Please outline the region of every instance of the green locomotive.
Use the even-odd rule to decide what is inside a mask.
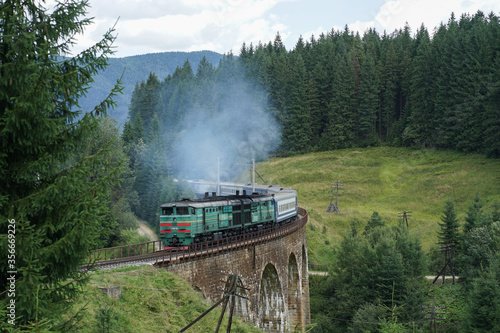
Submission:
[[[198,199],[186,199],[161,205],[160,228],[160,238],[165,248],[184,246],[200,242],[220,239],[248,232],[258,231],[273,226],[276,220],[274,195],[265,194],[217,196],[213,193],[210,197],[207,192],[204,198]]]

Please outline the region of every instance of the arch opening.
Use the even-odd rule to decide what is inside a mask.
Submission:
[[[301,284],[302,292],[308,294],[309,292],[308,283],[309,285],[308,276],[308,261],[306,248],[303,244],[302,249],[302,262],[301,267],[302,265]],[[307,302],[305,305],[304,303],[303,310],[301,316],[302,322],[305,324],[310,322],[310,317],[308,316],[309,310],[309,306]],[[304,300],[303,296],[301,299]]]
[[[273,332],[284,332],[285,328],[284,307],[284,300],[277,270],[272,264],[267,264],[263,272],[260,285],[259,305],[258,312],[258,327],[266,331]]]
[[[235,313],[240,319],[247,320],[251,317],[250,314],[249,302],[248,297],[246,290],[239,287],[240,286],[241,286],[245,287],[242,282],[238,277],[236,293],[238,295],[244,296],[242,297],[235,297],[235,310],[234,308]]]
[[[297,261],[294,253],[291,253],[289,258],[288,265],[288,293],[287,302],[288,308],[289,322],[294,332],[302,330],[303,324],[301,301],[300,292],[301,288],[301,281],[299,275],[299,271]]]

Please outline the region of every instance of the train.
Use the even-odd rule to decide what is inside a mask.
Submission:
[[[219,195],[234,195],[237,191],[242,194],[244,190],[248,193],[254,193],[271,194],[280,192],[284,190],[290,190],[290,188],[284,188],[279,185],[264,185],[253,183],[243,183],[225,182],[221,182],[201,180],[187,180],[186,182],[190,184],[195,194],[199,198],[203,198],[206,192],[210,193],[215,192]]]
[[[219,195],[215,192],[205,192],[204,197],[194,199],[186,198],[179,201],[161,204],[160,223],[160,239],[165,248],[186,246],[207,241],[212,241],[246,233],[262,230],[290,222],[297,218],[297,194],[294,189],[273,186],[271,191],[267,193],[253,192],[248,193],[244,188],[241,192],[237,188],[233,194],[225,195]]]

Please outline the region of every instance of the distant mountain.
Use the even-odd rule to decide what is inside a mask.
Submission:
[[[123,94],[116,97],[117,107],[113,110],[109,110],[110,116],[116,119],[121,128],[126,120],[132,93],[136,84],[146,80],[150,72],[155,73],[161,81],[174,72],[177,67],[182,67],[186,60],[189,60],[194,71],[203,57],[206,57],[207,61],[217,66],[223,55],[210,51],[197,51],[195,52],[169,52],[149,54],[118,58],[110,58],[108,62],[109,66],[102,72],[97,75],[94,82],[85,99],[80,101],[82,108],[86,111],[91,110],[107,96],[114,85],[124,72],[122,80],[124,87]]]

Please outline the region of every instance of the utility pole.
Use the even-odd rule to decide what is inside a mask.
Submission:
[[[409,227],[408,223],[408,219],[409,215],[411,218],[412,214],[411,216],[412,211],[402,211],[404,212],[399,212],[398,214],[399,218],[402,218],[404,223],[406,223],[406,227],[408,228]]]
[[[338,190],[343,188],[343,183],[339,181],[334,181],[336,182],[332,182],[332,186],[333,190],[331,201],[329,206],[326,212],[340,212],[339,208],[338,207]],[[335,203],[333,203],[333,199],[335,195]]]
[[[442,269],[435,278],[432,283],[434,284],[438,279],[442,274],[442,283],[443,285],[445,281],[446,269],[449,265],[453,281],[452,283],[455,284],[454,260],[455,258],[455,244],[453,243],[441,243],[444,245],[440,246],[441,251],[445,254],[445,263]]]
[[[216,191],[218,197],[220,194],[220,157],[218,157],[217,160],[217,184]]]
[[[429,332],[432,333],[432,332],[437,333],[437,321],[441,321],[445,319],[441,318],[437,318],[436,314],[437,315],[442,314],[446,314],[443,312],[436,312],[436,309],[445,309],[445,307],[433,306],[428,306],[424,305],[423,308],[430,309],[430,313],[429,311],[424,311],[423,313],[426,317],[423,319],[429,321]]]
[[[218,333],[227,307],[230,303],[230,310],[226,333],[231,333],[232,318],[234,313],[235,303],[235,297],[239,297],[244,298],[248,300],[248,298],[240,295],[236,293],[238,289],[249,290],[241,285],[241,278],[236,274],[227,274],[223,272],[220,273],[228,276],[228,281],[220,281],[225,283],[225,288],[223,291],[224,295],[223,295],[222,299],[217,302],[210,308],[178,332],[180,333],[184,332],[211,311],[216,308],[219,304],[223,303],[222,307],[222,311],[216,328],[215,333]]]
[[[255,191],[255,159],[252,159],[252,195]]]

